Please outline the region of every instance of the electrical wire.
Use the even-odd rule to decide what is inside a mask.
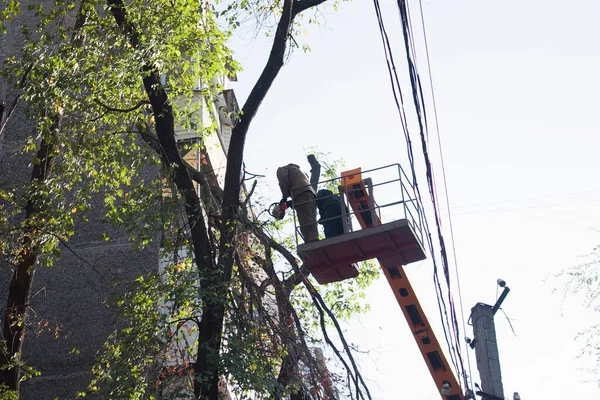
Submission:
[[[450,316],[452,328],[453,343],[457,347],[450,350],[453,350],[460,365],[460,369],[456,367],[457,371],[461,372],[466,386],[468,387],[468,382],[461,354],[460,335],[454,302],[452,295],[448,261],[445,243],[442,233],[436,192],[433,177],[432,166],[428,151],[428,128],[427,117],[423,92],[420,78],[416,64],[416,52],[412,30],[412,26],[408,6],[405,0],[399,0],[397,1],[403,33],[412,92],[413,101],[416,112],[425,164],[428,187],[433,205],[443,270],[447,289],[447,295],[450,312]],[[434,282],[438,282],[437,269],[434,269]]]
[[[462,359],[460,348],[460,337],[454,304],[451,292],[451,287],[446,249],[444,239],[441,231],[441,227],[435,187],[433,180],[432,166],[428,152],[427,141],[427,115],[425,109],[425,105],[421,82],[416,66],[416,53],[407,3],[403,0],[398,0],[397,4],[399,9],[401,22],[402,26],[410,80],[411,84],[413,101],[416,113],[423,154],[425,162],[427,182],[433,206],[443,269],[447,291],[447,295],[450,314],[450,321],[448,321],[448,314],[444,313],[447,325],[452,326],[451,334],[453,343],[450,350],[454,354],[456,371],[460,371],[465,379],[465,384],[468,385]],[[434,282],[439,286],[439,280],[437,268],[434,268]],[[444,297],[440,295],[440,301]],[[460,362],[460,367],[456,364]]]
[[[410,32],[410,25],[405,4],[399,0],[398,4],[401,15],[405,44],[413,94],[413,99],[419,123],[422,144],[425,157],[429,190],[432,197],[438,230],[438,237],[440,244],[444,274],[445,276],[452,322],[448,322],[448,316],[437,271],[437,265],[431,235],[427,220],[423,218],[426,235],[434,266],[434,279],[438,300],[438,306],[447,344],[450,350],[451,360],[457,372],[460,371],[465,379],[465,384],[468,385],[460,351],[458,324],[455,310],[450,290],[450,283],[445,245],[441,234],[439,214],[432,177],[431,165],[429,161],[425,134],[427,125],[426,113],[424,106],[422,87],[413,60],[416,60],[414,40]],[[383,43],[395,101],[400,115],[406,140],[414,187],[417,197],[422,208],[423,204],[416,176],[412,146],[408,132],[404,107],[401,95],[401,90],[394,63],[391,49],[382,19],[378,1],[374,0],[375,7]],[[448,333],[450,324],[453,328],[450,332],[454,343],[450,344]],[[400,95],[395,94],[397,89]]]
[[[408,131],[404,106],[401,89],[388,36],[382,18],[378,0],[374,0],[375,9],[379,24],[388,70],[390,77],[394,97],[401,121],[407,145],[407,151],[410,164],[413,181],[413,189],[417,198],[421,208],[424,208],[417,181],[412,148],[412,143]],[[440,313],[440,317],[447,346],[451,350],[454,348],[450,343],[448,335],[448,328],[444,321],[444,315],[447,315],[446,306],[441,293],[442,291],[439,279],[437,279],[437,266],[430,232],[427,220],[421,215],[422,222],[425,228],[428,245],[432,258],[434,266],[434,275],[436,291],[438,299],[438,308]],[[458,367],[454,353],[450,351],[451,361],[458,372]]]
[[[497,208],[485,210],[460,211],[455,213],[455,215],[461,215],[484,214],[499,212],[514,211],[526,210],[543,209],[558,207],[563,207],[576,205],[600,203],[600,200],[596,199],[597,200],[591,200],[572,202],[555,203],[542,205],[534,205],[518,207],[506,208]]]
[[[452,206],[453,210],[464,208],[484,207],[484,206],[504,204],[511,203],[516,203],[533,200],[543,200],[551,198],[573,196],[578,195],[595,193],[600,191],[600,189],[594,189],[586,191],[565,193],[553,194],[542,196],[529,197],[516,199],[511,199],[499,201],[485,203],[469,204],[456,206]],[[570,202],[566,204],[571,204]]]
[[[377,17],[386,59],[387,66],[395,102],[397,107],[406,141],[409,161],[411,168],[413,183],[413,190],[422,209],[423,209],[423,203],[417,181],[412,144],[408,130],[405,109],[400,85],[388,36],[383,21],[381,11],[378,0],[373,0],[374,5]],[[425,229],[428,246],[431,254],[434,267],[434,280],[436,289],[438,304],[445,340],[450,352],[450,357],[456,371],[461,370],[464,374],[464,368],[459,369],[457,361],[457,351],[455,346],[450,343],[449,334],[453,336],[449,329],[450,324],[448,320],[446,304],[443,298],[440,282],[437,273],[437,265],[430,231],[427,219],[421,213],[421,218]],[[454,341],[456,345],[456,337]],[[421,117],[419,112],[419,118]]]
[[[448,210],[448,222],[449,226],[452,252],[455,270],[462,326],[463,332],[466,332],[466,328],[463,302],[460,281],[454,233],[448,193],[445,165],[443,154],[443,149],[441,139],[437,106],[435,95],[429,50],[424,17],[422,1],[419,0],[419,11],[421,22],[425,52],[431,92],[431,96],[437,141],[440,157],[440,161],[446,206]],[[466,341],[464,341],[465,351],[469,373],[469,377],[472,387],[472,370]],[[435,175],[434,182],[435,184]]]

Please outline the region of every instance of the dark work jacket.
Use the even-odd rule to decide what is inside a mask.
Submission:
[[[320,217],[318,223],[323,225],[326,238],[335,237],[344,233],[342,217],[342,206],[340,197],[338,195],[334,195],[332,191],[324,189],[322,189],[317,192],[317,198],[316,202]],[[348,208],[344,205],[346,208],[346,214],[348,214]]]

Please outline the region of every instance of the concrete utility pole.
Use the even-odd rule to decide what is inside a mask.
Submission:
[[[504,396],[499,356],[494,319],[495,314],[501,305],[510,290],[503,280],[498,280],[499,286],[504,288],[503,292],[496,302],[494,306],[482,303],[476,304],[472,309],[471,317],[472,321],[474,338],[470,345],[475,349],[477,366],[481,381],[481,391],[475,392],[485,400],[504,400]]]

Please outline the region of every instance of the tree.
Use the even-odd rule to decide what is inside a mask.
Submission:
[[[311,303],[322,333],[348,371],[355,396],[369,395],[334,315],[289,250],[274,240],[265,229],[264,222],[245,211],[252,191],[241,199],[242,167],[245,141],[251,122],[284,62],[298,15],[325,2],[321,0],[244,1],[231,3],[224,13],[235,26],[237,19],[226,12],[254,9],[269,10],[279,17],[268,62],[236,119],[229,147],[225,185],[221,192],[209,169],[197,169],[185,162],[175,136],[176,124],[197,130],[201,139],[205,129],[188,117],[196,110],[176,100],[188,98],[199,81],[206,104],[212,104],[213,78],[237,68],[225,44],[227,35],[219,28],[215,10],[202,0],[131,0],[84,0],[31,5],[28,9],[37,25],[23,28],[24,44],[21,56],[8,58],[2,76],[17,84],[0,129],[1,136],[19,102],[27,104],[29,116],[37,122],[37,134],[29,138],[25,150],[33,154],[32,178],[25,190],[16,187],[3,191],[2,254],[14,271],[3,325],[4,347],[0,361],[2,384],[18,393],[21,349],[35,265],[52,262],[73,232],[75,212],[88,210],[93,193],[104,193],[109,217],[143,247],[157,230],[167,229],[165,248],[175,253],[182,247],[189,249],[190,259],[176,257],[164,276],[139,277],[132,291],[119,302],[129,326],[115,333],[95,370],[96,378],[91,389],[106,387],[116,396],[149,396],[148,373],[160,374],[158,361],[189,321],[197,327],[197,339],[192,345],[195,356],[179,375],[192,370],[194,396],[203,399],[218,399],[220,378],[227,372],[242,391],[258,390],[280,398],[288,392],[296,396],[331,397],[330,383],[320,380],[326,373],[309,350],[310,328],[296,310],[294,302]],[[178,215],[167,206],[185,210],[183,218],[163,221],[143,211],[160,204],[166,216]],[[162,169],[159,177],[151,182],[140,180],[139,171],[158,162]],[[328,317],[340,335],[345,355],[338,351],[326,332]],[[3,13],[3,23],[20,12],[19,2],[12,0]],[[289,264],[289,271],[279,278],[274,251]],[[263,380],[235,368],[241,364],[262,372]],[[274,295],[277,313],[265,308],[265,294]],[[308,385],[302,380],[299,362],[310,370]],[[161,314],[157,307],[168,303],[173,313]],[[300,283],[305,289],[304,295],[294,294]],[[171,198],[169,202],[161,197],[167,187]],[[257,325],[255,313],[268,323]],[[363,284],[374,279],[370,272]],[[267,276],[258,285],[257,276]]]
[[[561,289],[564,293],[565,298],[569,297],[573,297],[585,307],[600,316],[600,246],[596,246],[590,254],[587,254],[582,262],[565,270],[555,277],[564,282],[564,287]],[[577,339],[583,342],[583,347],[582,356],[589,357],[596,364],[592,371],[596,377],[600,366],[600,323],[597,318],[583,331],[577,335]],[[600,380],[597,381],[600,386]]]

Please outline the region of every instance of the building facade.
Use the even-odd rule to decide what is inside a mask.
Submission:
[[[22,383],[21,398],[27,400],[73,399],[78,392],[85,391],[91,379],[91,369],[104,343],[120,322],[110,299],[128,289],[137,277],[159,270],[161,249],[160,232],[149,246],[137,252],[126,233],[105,222],[103,214],[103,198],[93,198],[94,207],[87,216],[88,221],[79,220],[76,224],[75,233],[53,267],[38,266],[35,276],[22,359],[42,374]],[[203,127],[213,126],[216,121],[216,130],[201,129],[207,155],[203,157],[193,145],[184,158],[194,166],[209,165],[214,171],[216,179],[222,184],[225,173],[227,148],[238,108],[230,83],[235,77],[222,76],[217,81],[219,89],[213,90],[214,104],[208,105],[202,98],[199,87],[191,101],[201,103],[195,116]],[[36,122],[28,119],[23,107],[18,107],[8,123],[4,134],[0,136],[0,188],[27,184],[31,176],[31,156],[20,152],[26,139],[36,129]],[[23,42],[19,27],[26,22],[26,13],[7,23],[7,34],[0,36],[0,62],[19,52]],[[0,308],[4,311],[12,270],[9,264],[0,260]],[[177,129],[177,139],[182,143],[199,141],[198,133]],[[0,99],[12,99],[16,93],[7,82],[0,81]],[[143,178],[152,179],[157,176],[158,170],[149,167],[143,174]],[[111,239],[105,242],[99,235],[105,231]]]

